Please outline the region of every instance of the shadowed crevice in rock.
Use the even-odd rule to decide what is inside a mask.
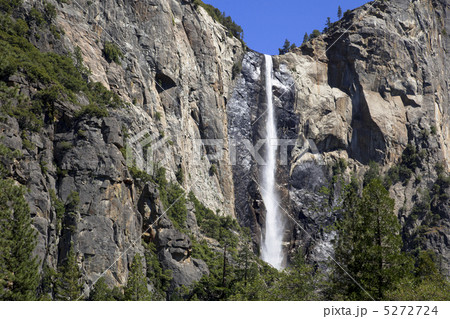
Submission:
[[[156,87],[158,93],[161,93],[177,86],[175,82],[172,78],[168,76],[163,73],[156,73],[155,80],[157,84]]]

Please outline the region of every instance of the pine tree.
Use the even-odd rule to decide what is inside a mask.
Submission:
[[[0,299],[5,300],[37,300],[37,290],[39,283],[39,278],[37,257],[33,257],[33,251],[36,246],[37,240],[37,236],[36,232],[33,228],[28,205],[24,197],[25,193],[24,187],[15,185],[12,179],[0,180],[0,224],[1,239],[0,240]]]
[[[387,294],[387,299],[392,300],[415,300],[419,301],[421,300],[446,301],[450,300],[450,281],[441,274],[437,266],[436,267],[437,261],[434,252],[430,251],[419,251],[416,260],[415,274],[414,278],[407,278],[404,280]]]
[[[243,283],[244,287],[247,286],[249,279],[250,262],[251,262],[250,258],[251,254],[251,247],[252,243],[250,229],[248,228],[243,228],[242,231],[241,242],[241,246],[239,250],[238,249],[237,262],[238,263],[237,276],[238,280]]]
[[[124,294],[126,300],[137,301],[151,300],[151,295],[147,288],[147,283],[146,285],[147,280],[143,270],[142,257],[137,253],[134,257],[131,267],[127,284],[125,288]]]
[[[303,44],[306,43],[309,39],[308,33],[305,33],[303,40]]]
[[[106,283],[104,278],[103,277],[99,278],[93,287],[93,288],[90,292],[89,296],[89,300],[92,301],[120,301],[124,300],[124,298],[123,294],[118,287],[114,287],[113,289],[110,289]]]
[[[11,236],[11,231],[9,227],[8,228],[11,213],[8,207],[5,207],[7,202],[6,198],[4,199],[6,193],[2,191],[0,194],[0,234],[1,232],[0,241],[0,299],[5,300],[6,293],[9,286],[12,281],[12,274],[13,274],[8,266],[9,263],[8,256],[10,256],[10,252],[11,248],[9,244]],[[4,190],[5,181],[1,180],[0,184]]]
[[[342,10],[341,6],[338,6],[338,12],[337,13],[338,19],[341,19],[342,17]]]
[[[105,282],[104,278],[102,277],[97,281],[90,292],[89,296],[89,300],[94,301],[112,301],[114,300],[111,295],[111,291],[110,290]]]
[[[291,47],[291,44],[289,40],[287,39],[286,39],[282,48],[279,49],[279,55],[282,55],[288,53]]]
[[[44,264],[42,271],[42,277],[39,291],[40,299],[41,300],[52,300],[52,299],[54,292],[56,280],[58,274],[57,273],[54,269],[50,267],[46,264]]]
[[[327,17],[326,23],[326,27],[324,31],[324,32],[328,31],[331,27],[332,26],[331,19],[330,17]]]
[[[310,35],[309,38],[310,40],[318,37],[322,34],[321,33],[319,30],[315,29]]]
[[[402,279],[410,275],[412,271],[412,261],[401,252],[402,242],[400,235],[400,225],[394,213],[394,200],[389,197],[389,193],[384,187],[379,179],[374,179],[363,190],[362,198],[358,198],[357,191],[353,185],[348,191],[343,206],[343,218],[338,224],[338,239],[335,245],[335,260],[356,280],[356,284],[339,266],[335,266],[335,273],[333,277],[336,298],[346,298],[355,300],[370,299],[369,294],[374,298],[380,300],[384,299],[387,291],[398,284]]]
[[[82,285],[80,281],[81,277],[81,272],[77,264],[76,255],[73,247],[73,243],[72,243],[65,262],[60,268],[58,272],[58,277],[56,285],[56,300],[74,301],[78,300],[82,294]]]
[[[153,287],[154,291],[153,300],[165,300],[167,296],[166,293],[170,285],[172,278],[172,272],[169,270],[164,270],[161,265],[158,259],[156,252],[156,246],[152,243],[148,243],[142,242],[145,249],[146,275]]]
[[[280,278],[272,292],[272,300],[298,301],[307,300],[317,300],[316,290],[318,283],[318,277],[316,277],[313,267],[305,262],[305,258],[301,252],[297,252],[290,267],[280,273]]]
[[[358,263],[352,263],[353,255],[356,255],[356,243],[358,240],[358,226],[361,222],[362,217],[358,212],[358,208],[360,204],[360,199],[358,195],[359,186],[356,180],[352,179],[351,183],[344,187],[343,196],[343,204],[342,217],[337,224],[337,239],[335,240],[334,247],[335,254],[334,259],[339,265],[336,265],[334,261],[330,261],[332,270],[334,269],[332,276],[333,285],[331,287],[331,298],[340,299],[348,298],[359,292],[360,288],[345,272],[352,274],[358,273]],[[344,267],[345,271],[339,266],[340,264]]]
[[[398,283],[404,277],[411,275],[413,266],[411,262],[401,251],[403,245],[400,233],[400,225],[398,220],[394,213],[394,201],[379,179],[375,179],[364,189],[361,203],[360,212],[363,217],[363,221],[360,240],[361,250],[365,250],[365,256],[360,256],[365,259],[362,265],[362,270],[363,274],[361,282],[367,286],[378,299],[383,299],[386,292]]]

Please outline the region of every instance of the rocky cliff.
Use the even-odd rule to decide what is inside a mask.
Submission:
[[[102,273],[110,286],[123,286],[127,281],[133,256],[146,250],[140,239],[154,243],[159,262],[163,268],[172,272],[169,295],[182,285],[188,286],[210,271],[204,261],[192,256],[193,241],[204,237],[216,251],[223,251],[218,242],[206,236],[198,226],[197,213],[202,209],[238,219],[239,224],[251,228],[255,253],[259,248],[266,213],[259,189],[260,167],[250,146],[264,138],[265,104],[263,55],[249,50],[223,26],[212,18],[196,0],[164,0],[40,1],[26,0],[11,16],[27,22],[26,38],[43,54],[52,53],[72,57],[85,80],[89,78],[90,89],[71,95],[62,91],[54,96],[45,80],[34,81],[23,67],[14,72],[2,67],[0,74],[7,88],[16,88],[18,93],[7,101],[5,93],[10,91],[2,86],[1,145],[20,153],[1,152],[5,174],[30,189],[27,198],[38,237],[36,252],[41,264],[56,269],[66,258],[70,246],[75,248],[86,294]],[[388,181],[408,249],[434,249],[442,258],[442,267],[449,273],[450,193],[445,177],[450,168],[449,69],[448,55],[450,27],[449,2],[444,0],[401,0],[393,2],[376,1],[348,13],[325,33],[285,55],[274,57],[274,97],[279,138],[288,142],[285,159],[280,156],[277,175],[285,223],[285,249],[287,253],[298,247],[304,247],[310,259],[325,268],[334,233],[327,229],[338,217],[337,211],[319,205],[331,199],[322,192],[325,187],[338,196],[340,189],[339,179],[347,180],[354,174],[362,182],[364,175],[375,161]],[[42,103],[41,126],[37,129],[27,124],[35,118],[10,109],[25,101]],[[92,100],[108,99],[108,112],[94,108]],[[181,221],[167,213],[184,212]],[[190,197],[178,203],[179,191]]]
[[[283,198],[283,214],[298,221],[286,226],[285,246],[287,251],[294,247],[304,247],[311,258],[323,266],[331,253],[332,232],[326,230],[339,216],[322,204],[330,199],[321,192],[324,186],[338,195],[341,176],[347,181],[352,174],[362,180],[370,162],[374,161],[381,167],[381,174],[386,174],[392,197],[396,199],[396,210],[403,227],[404,237],[411,246],[405,249],[417,248],[417,240],[421,249],[434,249],[442,259],[442,266],[448,274],[449,256],[449,191],[447,182],[442,183],[442,173],[447,174],[450,167],[449,82],[449,1],[408,1],[380,2],[374,1],[346,14],[342,20],[334,24],[327,32],[287,54],[275,58],[275,84],[273,88],[277,107],[278,133],[280,138],[297,140],[289,153],[289,161],[283,164],[280,157],[278,181]],[[244,60],[242,76],[229,104],[230,118],[230,134],[254,140],[263,138],[260,121],[264,122],[264,107],[257,108],[261,103],[262,56],[249,52]],[[236,213],[243,221],[254,229],[255,242],[259,243],[261,230],[264,224],[264,208],[257,183],[259,173],[256,161],[248,153],[235,168],[235,191],[246,196],[236,196]]]
[[[28,131],[19,125],[20,118],[8,115],[1,124],[2,144],[23,154],[22,158],[6,163],[8,174],[31,190],[27,197],[35,226],[39,233],[37,254],[42,265],[46,264],[55,269],[64,260],[71,241],[74,245],[86,289],[105,271],[107,283],[121,286],[126,283],[130,264],[135,253],[142,252],[141,235],[165,210],[151,185],[143,186],[143,179],[135,176],[149,176],[161,168],[165,168],[168,181],[178,182],[186,194],[191,192],[209,208],[223,215],[234,216],[234,194],[231,167],[227,161],[210,161],[207,155],[215,149],[207,149],[198,139],[221,139],[227,136],[226,101],[233,88],[233,67],[239,64],[244,54],[243,45],[220,24],[212,19],[205,10],[189,1],[121,1],[26,1],[12,14],[15,19],[24,19],[30,27],[28,38],[40,51],[76,56],[88,71],[91,83],[98,82],[116,94],[124,104],[121,108],[109,109],[107,116],[78,115],[89,102],[82,93],[72,102],[57,96],[55,106],[57,112],[53,119],[45,118],[42,129]],[[158,244],[159,256],[164,267],[173,271],[175,286],[191,283],[209,271],[205,265],[190,258],[191,242],[187,236],[177,231],[165,215],[159,222],[158,231],[149,231]],[[32,83],[18,72],[5,79],[9,86],[18,88],[26,98],[34,100],[45,85]],[[73,198],[77,199],[68,220],[63,220],[61,230],[54,202],[62,202],[65,207]],[[52,7],[52,16],[48,23],[35,17],[47,18]],[[224,144],[219,147],[226,157],[228,146]],[[111,54],[106,51],[107,46],[114,48]]]

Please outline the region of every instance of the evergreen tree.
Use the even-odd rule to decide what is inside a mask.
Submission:
[[[406,278],[396,287],[387,294],[387,300],[408,300],[423,301],[427,300],[440,301],[446,301],[450,300],[450,281],[442,275],[436,265],[437,261],[434,252],[428,251],[420,251],[417,256],[416,261],[415,274],[414,278]]]
[[[126,300],[137,301],[151,300],[151,295],[147,288],[147,280],[143,270],[142,258],[140,254],[136,254],[131,265],[131,269],[129,275],[128,281],[124,293]]]
[[[361,232],[361,249],[365,249],[365,256],[360,256],[365,259],[362,265],[363,276],[361,282],[372,291],[376,298],[381,299],[385,298],[385,292],[395,285],[402,279],[412,274],[412,262],[400,251],[403,245],[400,233],[400,225],[397,218],[394,213],[394,201],[379,179],[375,179],[364,189],[361,203],[360,212],[363,217],[363,222]]]
[[[250,261],[251,253],[251,248],[252,242],[251,237],[251,233],[249,228],[242,229],[242,234],[241,247],[238,252],[237,259],[238,266],[237,271],[237,278],[245,287],[248,283],[249,279],[249,275],[251,260]]]
[[[287,39],[286,39],[282,48],[279,49],[279,55],[283,55],[289,52],[290,48],[291,48],[291,44],[289,40]]]
[[[280,277],[280,273],[274,268],[268,265],[260,265],[255,262],[251,262],[248,268],[247,275],[247,279],[244,283],[242,280],[236,283],[233,293],[230,297],[229,300],[261,301],[280,300],[280,298],[275,298],[278,285],[275,290],[275,285]]]
[[[305,34],[303,40],[303,44],[307,42],[309,39],[308,33],[305,32]]]
[[[318,297],[316,292],[318,284],[318,278],[315,274],[314,268],[310,265],[306,264],[304,256],[300,251],[294,256],[293,265],[280,273],[280,277],[271,293],[272,294],[271,299],[274,300],[296,301],[309,300],[317,300]]]
[[[374,179],[364,188],[362,198],[358,197],[357,192],[354,186],[350,187],[343,204],[343,218],[338,224],[338,238],[335,244],[335,260],[355,279],[356,283],[339,267],[335,266],[335,272],[333,277],[335,298],[341,299],[346,298],[354,300],[369,299],[368,293],[374,298],[380,300],[384,299],[387,291],[398,284],[402,280],[412,273],[412,262],[401,252],[402,242],[400,235],[400,225],[394,213],[394,200],[389,197],[389,193],[384,187],[379,179]]]
[[[25,188],[21,186],[16,186],[12,179],[0,180],[0,224],[0,299],[5,300],[37,300],[37,290],[39,283],[39,278],[37,257],[33,257],[33,251],[37,244],[36,232],[33,228],[28,205],[24,197],[25,193]]]
[[[326,24],[326,28],[325,26],[324,32],[327,32],[331,27],[332,26],[331,19],[330,17],[327,17]]]
[[[379,178],[380,174],[380,170],[379,166],[376,162],[372,161],[370,161],[369,164],[369,169],[364,175],[363,185],[364,187],[369,184],[369,183],[375,179]]]
[[[56,271],[45,263],[42,269],[41,284],[40,282],[39,292],[40,300],[45,301],[51,301],[55,290],[55,286],[57,275],[58,275]]]
[[[341,6],[338,6],[338,12],[337,13],[338,19],[341,19],[342,17],[342,10]]]
[[[102,277],[98,279],[93,288],[90,292],[89,296],[89,300],[92,301],[120,301],[124,300],[124,296],[123,294],[118,287],[114,287],[113,289],[110,289],[106,283],[104,278]]]
[[[338,264],[343,266],[345,270],[351,274],[358,273],[358,264],[351,262],[356,251],[356,243],[358,240],[358,226],[361,222],[362,217],[358,212],[358,208],[360,201],[358,194],[359,187],[356,180],[353,179],[352,182],[344,187],[342,208],[342,218],[337,223],[337,238],[334,244],[335,255],[334,258]],[[330,268],[334,269],[332,276],[333,285],[331,287],[332,290],[330,298],[341,299],[348,298],[347,296],[355,294],[355,292],[359,292],[360,288],[354,282],[341,268],[332,261]]]
[[[114,299],[112,298],[111,291],[108,287],[103,277],[97,280],[97,281],[90,292],[89,296],[89,300],[94,301],[113,301]]]
[[[82,285],[80,281],[81,277],[81,272],[77,264],[75,250],[74,252],[73,243],[71,243],[71,246],[65,262],[60,268],[58,272],[58,277],[56,285],[56,300],[74,301],[78,300],[82,294]]]
[[[9,291],[12,281],[13,277],[13,273],[9,266],[9,260],[8,258],[11,254],[10,240],[11,236],[11,231],[9,227],[8,227],[11,216],[11,212],[7,206],[5,210],[5,208],[7,201],[2,197],[5,197],[5,192],[0,192],[0,234],[1,232],[0,241],[0,299],[5,300],[7,294],[5,294]],[[5,181],[1,180],[0,183],[1,186],[4,186]]]
[[[170,285],[172,278],[172,272],[169,270],[164,270],[161,265],[158,259],[156,252],[156,246],[152,243],[148,243],[142,242],[145,249],[145,259],[147,272],[146,275],[149,280],[153,286],[155,291],[153,296],[153,300],[166,300],[167,295],[166,294]]]
[[[310,40],[318,37],[322,34],[321,33],[319,30],[315,29],[310,35],[309,38]]]

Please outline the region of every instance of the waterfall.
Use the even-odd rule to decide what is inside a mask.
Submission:
[[[263,168],[261,193],[266,209],[265,233],[262,239],[262,259],[278,269],[282,269],[283,258],[282,247],[283,225],[280,214],[279,207],[279,198],[275,179],[276,173],[276,157],[277,145],[276,147],[277,131],[272,98],[272,74],[273,64],[271,56],[265,54],[265,85],[267,106],[266,135],[266,144],[265,142],[266,152],[265,165]]]

